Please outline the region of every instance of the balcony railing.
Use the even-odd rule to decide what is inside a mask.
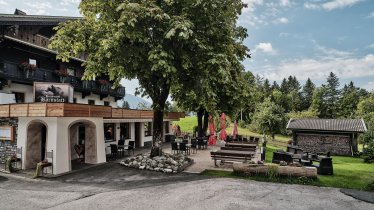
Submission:
[[[83,104],[61,103],[26,103],[22,104],[12,104],[0,105],[0,117],[100,117],[108,119],[153,119],[153,110],[137,110],[123,109],[113,108],[109,106],[91,105]],[[174,120],[178,120],[185,117],[185,114],[181,112],[170,112],[164,114],[164,119]]]
[[[26,84],[33,84],[33,82],[43,82],[62,83],[62,78],[56,75],[54,70],[38,68],[34,71],[30,70],[23,70],[19,68],[19,64],[11,62],[5,61],[0,61],[0,78],[7,79]],[[103,97],[107,96],[111,96],[119,99],[125,96],[125,87],[119,87],[112,90],[112,84],[108,83],[105,87],[103,87],[95,81],[91,81],[81,80],[80,78],[72,76],[67,76],[63,82],[65,83],[69,83],[73,86],[75,91],[82,92],[88,94],[92,93],[97,94]]]

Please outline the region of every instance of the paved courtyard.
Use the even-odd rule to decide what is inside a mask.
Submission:
[[[49,180],[32,180],[24,178],[16,178],[12,176],[0,174],[0,209],[127,209],[261,209],[366,209],[374,209],[374,204],[357,200],[340,192],[337,188],[322,188],[310,186],[288,185],[242,180],[215,178],[206,177],[201,175],[184,173],[176,174],[165,174],[157,172],[137,170],[123,167],[117,163],[113,162]]]

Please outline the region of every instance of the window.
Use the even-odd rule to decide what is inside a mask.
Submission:
[[[104,101],[104,106],[110,106],[110,102],[108,101]]]
[[[95,100],[88,100],[88,104],[91,105],[95,105]]]
[[[105,141],[114,141],[115,139],[115,124],[111,123],[104,123],[104,135]]]
[[[70,76],[75,76],[75,69],[73,68],[68,67],[67,70],[67,74]]]
[[[130,139],[131,137],[130,123],[120,123],[120,139]]]
[[[144,135],[147,136],[152,136],[152,122],[145,122],[144,125],[144,132],[145,130]]]
[[[25,93],[17,92],[13,92],[13,93],[15,96],[16,103],[25,103]]]

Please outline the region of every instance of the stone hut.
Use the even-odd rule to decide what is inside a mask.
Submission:
[[[329,152],[334,155],[352,155],[358,151],[358,145],[357,138],[359,133],[363,133],[367,131],[365,124],[363,119],[290,119],[287,126],[287,129],[292,131],[293,145],[303,148],[304,152],[319,153],[325,153]]]

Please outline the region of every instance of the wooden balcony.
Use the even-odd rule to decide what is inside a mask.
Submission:
[[[18,64],[13,62],[0,60],[0,78],[6,79],[25,84],[31,85],[35,82],[42,82],[61,83],[60,77],[55,74],[53,70],[49,69],[37,68],[36,71],[29,75],[25,74],[25,72],[18,67]],[[101,99],[108,96],[113,96],[117,101],[125,96],[125,87],[119,87],[115,89],[112,89],[112,84],[110,83],[103,88],[95,81],[86,81],[74,76],[67,76],[64,82],[70,84],[74,87],[74,91],[82,92],[84,96],[92,93],[95,94],[100,95]]]
[[[94,117],[126,119],[153,119],[153,111],[149,110],[134,110],[113,108],[109,106],[103,106],[82,104],[62,103],[28,103],[24,104],[12,104],[0,105],[0,117]],[[185,117],[184,113],[174,112],[169,113],[165,113],[165,119],[176,120]]]

